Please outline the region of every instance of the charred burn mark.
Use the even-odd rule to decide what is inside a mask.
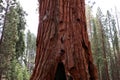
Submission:
[[[62,22],[64,21],[59,21],[60,24],[64,23]]]
[[[60,50],[60,55],[64,55],[65,54],[65,50],[63,49]]]
[[[77,18],[76,21],[80,22],[80,18]]]
[[[88,48],[85,43],[83,39],[82,41],[82,45],[84,49],[88,49]]]

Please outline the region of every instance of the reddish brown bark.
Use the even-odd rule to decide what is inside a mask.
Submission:
[[[59,72],[58,67],[59,69],[59,64],[61,63],[63,64],[63,68],[62,66],[61,69],[62,71],[64,67],[65,72],[65,76],[66,76],[67,80],[70,80],[67,78],[70,78],[74,80],[97,80],[97,72],[95,66],[94,66],[91,52],[90,43],[88,39],[87,29],[86,29],[85,10],[85,5],[84,0],[39,0],[40,5],[39,10],[39,15],[40,13],[39,20],[39,25],[37,39],[37,51],[35,64],[35,68],[32,75],[30,80],[61,80],[56,78]],[[65,78],[63,79],[66,80]]]

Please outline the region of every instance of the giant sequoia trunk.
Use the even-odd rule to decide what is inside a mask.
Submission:
[[[39,0],[40,5],[39,10],[39,15],[40,13],[39,20],[39,25],[37,39],[37,51],[35,63],[35,68],[32,75],[30,80],[97,80],[97,72],[95,66],[94,66],[91,52],[90,43],[88,39],[87,29],[86,29],[85,10],[85,5],[84,0]]]

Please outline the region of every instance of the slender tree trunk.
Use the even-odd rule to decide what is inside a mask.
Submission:
[[[1,74],[0,76],[0,80],[1,80],[2,76]]]
[[[84,0],[39,0],[40,5],[39,10],[39,15],[40,13],[39,20],[39,25],[37,39],[37,51],[35,63],[35,68],[32,75],[30,80],[59,80],[58,76],[59,77],[61,76],[63,80],[69,80],[69,78],[73,79],[74,80],[97,80],[97,72],[95,67],[93,63],[92,53],[91,52],[90,43],[88,39],[87,29],[86,29],[85,10],[85,5]],[[60,66],[61,64],[61,68]]]
[[[2,42],[4,35],[4,30],[5,32],[4,28],[6,25],[5,26],[6,22],[6,16],[8,11],[9,5],[9,0],[7,0],[6,4],[7,2],[7,5],[5,9],[5,14],[3,26],[2,34],[0,40],[0,47]]]
[[[116,51],[115,46],[116,48],[114,41],[112,32],[112,28],[110,24],[110,19],[109,17],[109,22],[110,34],[111,39],[113,48],[113,51],[115,59],[115,66],[114,64],[115,68],[115,72],[116,76],[115,74],[115,80],[119,80],[119,68],[118,57],[117,56],[119,53],[117,55]],[[113,27],[115,27],[114,25]],[[114,34],[114,36],[115,36],[115,35]]]
[[[91,43],[92,37],[92,32],[91,19],[91,10],[90,6],[87,6],[86,13],[87,13],[86,16],[87,20],[85,21],[87,21],[87,25],[88,33],[90,41]]]
[[[116,63],[117,69],[116,68],[117,72],[117,79],[120,80],[120,70],[119,72],[120,65],[120,61],[119,56],[120,58],[120,53],[119,40],[117,33],[117,29],[116,26],[112,26],[114,27],[114,45],[117,55],[116,53],[117,57]]]
[[[2,80],[2,72],[3,72],[1,68],[0,70],[0,80]]]
[[[102,36],[102,48],[103,48],[104,65],[105,67],[104,66],[103,73],[104,71],[106,72],[104,73],[103,76],[105,78],[105,80],[110,80],[110,78],[109,78],[109,72],[108,71],[110,71],[108,70],[108,62],[107,63],[106,48],[105,48],[105,38],[104,38],[104,31],[103,30],[102,24],[101,21],[99,20],[100,26],[101,26],[101,36]],[[104,75],[105,74],[105,75]]]
[[[117,8],[115,6],[115,11],[116,19],[118,30],[118,35],[120,35],[120,32],[119,21],[117,13]]]
[[[108,39],[107,43],[108,47],[108,51],[110,58],[110,63],[111,75],[112,80],[115,80],[115,73],[114,75],[115,71],[115,67],[114,69],[115,66],[115,62],[112,55],[112,51],[110,45],[109,38],[107,36],[107,41]]]

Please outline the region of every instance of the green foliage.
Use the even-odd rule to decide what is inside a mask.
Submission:
[[[28,71],[27,70],[26,66],[23,65],[23,63],[24,63],[22,59],[21,60],[21,64],[19,58],[24,56],[25,54],[24,55],[25,49],[25,43],[24,34],[25,36],[24,32],[26,23],[25,18],[25,14],[26,16],[25,10],[24,12],[21,6],[20,8],[20,4],[15,2],[14,0],[13,2],[8,4],[9,7],[5,15],[4,23],[3,28],[4,26],[3,35],[4,33],[2,42],[0,46],[0,70],[3,70],[1,74],[5,75],[8,80],[29,80],[29,75],[30,75]],[[11,3],[15,3],[16,4],[13,4]]]
[[[19,3],[18,2],[16,10],[18,14],[19,19],[19,23],[17,25],[18,37],[18,41],[16,43],[16,57],[17,59],[24,54],[25,46],[24,37],[25,23],[26,25],[25,17],[25,13],[22,8],[22,6],[21,8]]]
[[[28,71],[26,67],[25,67],[23,71],[23,80],[29,80],[30,76],[30,72],[29,74]]]
[[[13,60],[10,65],[11,65],[10,68],[9,73],[8,71],[8,76],[6,76],[10,79],[8,80],[29,80],[30,75],[27,71],[27,68],[22,66],[23,65],[19,65],[21,64],[16,60]]]
[[[0,47],[1,48],[1,52],[0,53],[6,55],[10,55],[15,54],[15,48],[16,42],[18,39],[18,35],[17,37],[18,34],[17,29],[18,17],[17,12],[13,9],[15,8],[11,7],[10,10],[6,15],[6,19],[4,29],[4,33],[3,40],[1,41],[3,41]]]
[[[25,45],[24,37],[25,23],[26,25],[25,16],[24,18],[25,14],[24,11],[22,9],[18,3],[16,7],[14,10],[16,11],[18,19],[17,28],[17,30],[16,30],[18,34],[17,33],[18,40],[17,38],[16,44],[14,50],[15,48],[15,56],[14,54],[13,59],[10,65],[10,69],[9,69],[11,72],[7,74],[11,75],[7,77],[11,79],[9,80],[17,80],[15,79],[20,80],[29,80],[29,76],[30,74],[28,72],[26,67],[22,65],[23,61],[22,62],[21,64],[20,64],[18,59],[24,55]]]

